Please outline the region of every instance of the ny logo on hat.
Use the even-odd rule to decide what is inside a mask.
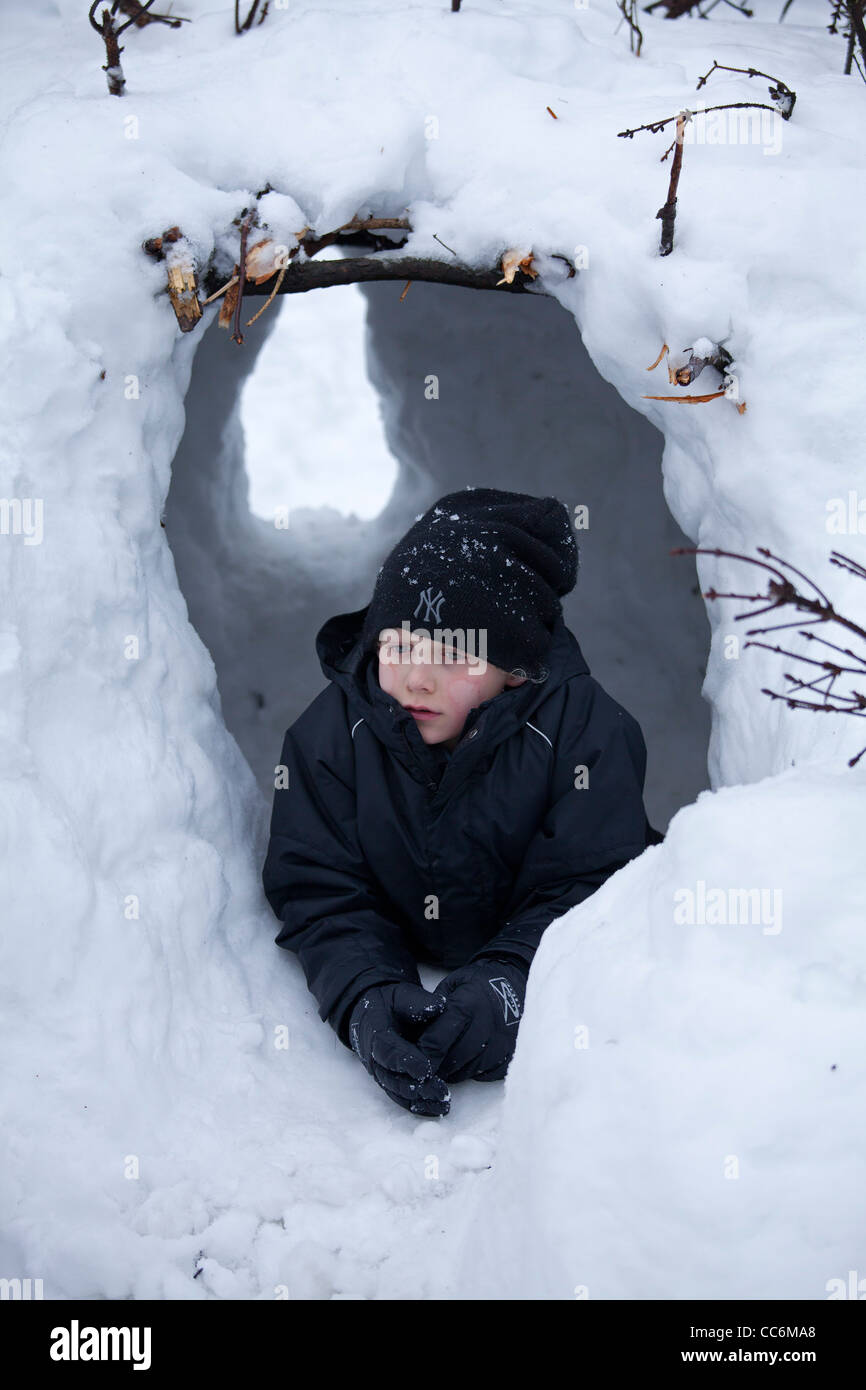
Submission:
[[[426,604],[426,608],[421,620],[427,622],[431,617],[438,624],[440,620],[440,610],[441,604],[444,599],[444,595],[441,588],[435,597],[432,596],[432,584],[422,591],[417,605],[412,617],[417,617],[422,603]]]

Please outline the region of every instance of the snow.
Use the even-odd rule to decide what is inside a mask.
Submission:
[[[856,190],[862,181],[863,82],[842,74],[843,40],[827,34],[825,6],[799,0],[780,27],[775,4],[698,23],[641,16],[645,52],[635,60],[615,7],[466,0],[456,16],[445,4],[358,0],[270,14],[263,26],[235,38],[230,9],[185,2],[192,24],[126,33],[123,98],[108,96],[102,48],[77,0],[43,0],[7,17],[4,39],[0,317],[4,342],[0,497],[10,502],[0,540],[0,857],[3,864],[0,1275],[43,1279],[46,1298],[292,1298],[619,1297],[810,1297],[864,1264],[863,766],[845,766],[864,741],[860,721],[789,710],[760,691],[783,686],[779,656],[755,647],[727,654],[744,603],[695,599],[692,560],[666,556],[680,540],[749,553],[764,544],[822,584],[845,615],[864,623],[865,585],[827,563],[833,546],[864,562],[862,533],[828,530],[833,501],[862,491],[864,259]],[[382,555],[434,499],[466,483],[551,493],[591,509],[578,588],[565,607],[596,675],[641,721],[650,748],[648,810],[669,835],[546,933],[531,974],[518,1051],[505,1085],[457,1087],[447,1119],[421,1122],[394,1107],[320,1021],[295,960],[280,952],[260,884],[272,770],[283,728],[322,687],[311,640],[319,620],[367,601]],[[473,266],[531,248],[550,299],[489,295],[415,283],[401,304],[397,285],[366,285],[367,367],[398,474],[386,506],[369,520],[342,506],[296,506],[285,533],[250,513],[239,405],[242,386],[278,317],[270,309],[237,349],[215,325],[216,304],[182,337],[144,240],[179,224],[202,265],[215,252],[228,275],[237,252],[236,216],[270,180],[260,213],[282,243],[307,224],[324,233],[358,213],[411,216],[410,254],[443,255],[442,241]],[[794,115],[749,144],[695,140],[684,148],[673,255],[657,256],[670,130],[618,140],[617,131],[705,104],[766,96],[760,80],[721,72],[695,93],[712,61],[765,68],[798,92]],[[729,399],[687,408],[645,398],[669,393],[661,343],[676,352],[723,343],[735,359],[742,416]],[[697,885],[782,891],[783,926],[674,922],[674,894]],[[752,567],[703,555],[696,566],[701,590],[754,592]],[[706,777],[699,680],[712,717]],[[424,399],[428,374],[440,376],[439,400]],[[572,279],[557,255],[582,257]]]
[[[285,312],[278,312],[253,372],[245,378],[240,407],[251,514],[272,522],[279,508],[289,508],[289,525],[295,508],[331,506],[365,520],[375,518],[387,503],[397,477],[396,463],[388,449],[377,404],[367,382],[364,364],[365,301],[359,287],[350,286],[335,294],[323,288],[277,302]]]
[[[533,964],[517,1053],[509,1071],[494,1177],[484,1190],[464,1254],[464,1288],[479,1297],[572,1298],[580,1285],[589,1299],[818,1299],[827,1297],[827,1281],[862,1267],[864,1228],[862,1193],[863,1012],[866,1001],[866,956],[859,875],[863,776],[824,767],[704,794],[673,818],[664,846],[649,849],[569,916],[548,928]],[[744,889],[771,886],[784,905],[780,927],[757,914],[725,924],[677,925],[672,894],[701,881]],[[503,1226],[502,1213],[518,1210],[521,1221]]]

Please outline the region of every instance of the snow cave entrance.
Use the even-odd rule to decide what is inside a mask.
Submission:
[[[269,804],[284,731],[325,685],[313,639],[326,617],[367,603],[381,559],[419,514],[441,495],[469,484],[559,496],[572,511],[582,503],[589,509],[589,528],[576,532],[582,561],[577,587],[564,601],[564,613],[596,678],[642,725],[648,748],[646,803],[651,822],[663,831],[674,812],[708,786],[709,707],[701,695],[711,632],[692,559],[668,555],[673,546],[690,544],[667,509],[662,488],[663,436],[598,374],[568,313],[552,298],[494,293],[415,281],[401,303],[399,284],[380,282],[281,296],[237,346],[217,325],[215,305],[196,349],[186,402],[186,428],[176,455],[165,515],[167,534],[191,621],[214,660],[224,720],[247,759]],[[303,326],[313,312],[322,325],[311,341]],[[366,310],[366,336],[358,332],[358,309]],[[438,379],[438,399],[424,388],[432,376]]]

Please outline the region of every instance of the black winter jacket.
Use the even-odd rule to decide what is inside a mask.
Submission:
[[[323,1020],[327,1019],[348,1048],[348,1014],[359,995],[374,983],[418,979],[417,960],[440,964],[447,971],[481,956],[517,960],[528,967],[549,922],[594,892],[616,869],[664,837],[650,826],[642,800],[647,751],[639,723],[592,678],[578,644],[560,616],[554,632],[546,681],[508,688],[469,712],[461,739],[450,756],[444,745],[425,745],[413,717],[378,685],[378,657],[359,648],[365,609],[329,618],[316,637],[317,654],[329,683],[287,731],[281,757],[289,783],[275,790],[263,884],[267,899],[282,925],[275,942],[297,954]],[[581,765],[587,769],[585,789],[574,785]]]

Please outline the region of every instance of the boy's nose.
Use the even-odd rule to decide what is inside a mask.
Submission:
[[[428,653],[421,660],[413,654],[413,660],[407,669],[406,678],[406,684],[409,689],[416,685],[428,688],[435,680],[434,664]]]
[[[420,691],[430,692],[434,687],[435,683],[431,668],[425,664],[413,668],[412,674],[407,678],[406,687],[409,692]]]

